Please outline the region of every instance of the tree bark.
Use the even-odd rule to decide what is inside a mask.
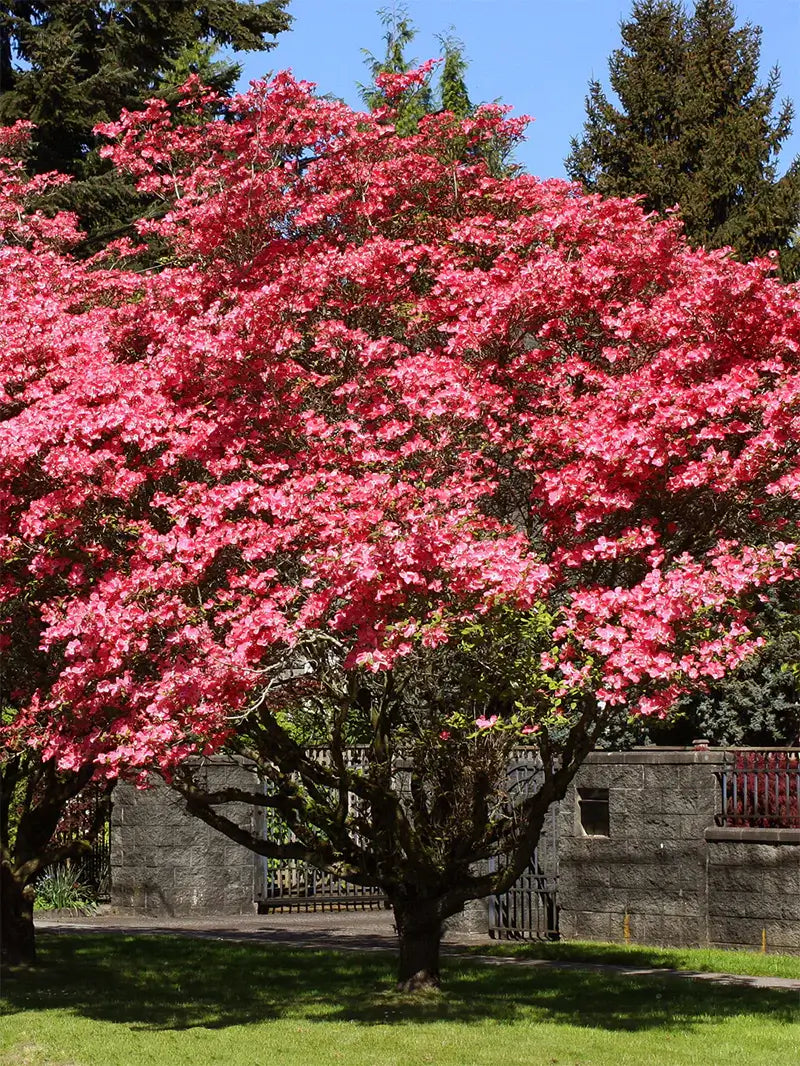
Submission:
[[[33,919],[33,907],[35,892],[33,884],[26,884],[15,877],[7,866],[3,865],[0,886],[0,959],[6,965],[33,964],[36,960],[35,937]]]
[[[424,905],[405,902],[393,905],[399,943],[398,991],[413,991],[424,988],[440,988],[440,947],[442,931],[442,920]]]

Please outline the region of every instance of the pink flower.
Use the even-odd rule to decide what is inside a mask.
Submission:
[[[479,729],[487,729],[494,726],[498,719],[498,715],[493,715],[490,717],[481,716],[474,721],[476,725]]]
[[[448,740],[452,737],[450,731],[446,730],[442,730],[439,734],[440,739],[444,740]]]

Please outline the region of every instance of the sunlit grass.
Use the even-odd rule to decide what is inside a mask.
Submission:
[[[431,1063],[447,1066],[554,1066],[642,1066],[649,1063],[769,1066],[800,1064],[800,996],[795,992],[747,989],[662,978],[635,979],[591,972],[510,966],[494,967],[453,959],[445,964],[445,990],[439,995],[406,996],[393,992],[393,957],[379,953],[327,952],[179,938],[41,934],[39,966],[5,975],[0,1023],[0,1062],[9,1066],[187,1066],[201,1063],[231,1066],[328,1066],[414,1066]]]
[[[639,968],[672,969],[708,973],[712,972],[745,975],[800,979],[800,956],[703,948],[666,948],[593,942],[561,941],[550,942],[532,941],[496,941],[484,946],[467,949],[471,954],[521,957],[566,962],[618,965]]]

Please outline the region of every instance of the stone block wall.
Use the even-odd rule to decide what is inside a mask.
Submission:
[[[587,758],[560,807],[559,926],[563,937],[673,945],[705,944],[707,904],[704,830],[714,824],[716,793],[715,771],[724,761],[721,751],[641,751],[621,753],[595,752]],[[609,835],[588,835],[581,826],[579,796],[582,789],[608,790]]]
[[[706,831],[708,903],[708,943],[720,947],[757,950],[800,952],[800,829],[714,828]]]
[[[719,795],[715,772],[724,765],[724,751],[644,749],[626,753],[597,752],[589,756],[547,827],[540,849],[548,874],[553,870],[556,846],[559,858],[558,900],[561,936],[568,938],[681,946],[704,945],[800,952],[800,830],[717,828],[714,819]],[[182,799],[164,784],[141,792],[123,783],[115,789],[111,837],[112,865],[112,905],[117,909],[157,915],[217,915],[254,913],[259,858],[185,812]],[[205,786],[253,788],[253,774],[236,762],[217,759],[207,765]],[[473,901],[447,925],[451,934],[489,931],[487,900]],[[591,825],[588,834],[581,818],[580,798],[606,794],[608,798],[608,823]],[[225,812],[253,831],[258,812],[246,805],[230,805]]]
[[[708,945],[774,951],[800,951],[800,830],[719,828],[715,824],[719,788],[714,773],[725,764],[723,750],[642,750],[625,753],[596,752],[588,757],[561,805],[559,891],[561,936],[568,938],[678,946]],[[580,790],[608,790],[608,835],[588,835],[581,825]]]
[[[112,906],[116,909],[163,916],[245,914],[255,912],[254,893],[255,855],[197,818],[187,815],[182,797],[165,785],[159,784],[142,791],[123,783],[115,788],[111,827]],[[253,788],[253,775],[234,761],[216,760],[205,769],[207,787],[214,789],[233,787]],[[224,812],[249,829],[253,809],[244,805],[229,805]]]

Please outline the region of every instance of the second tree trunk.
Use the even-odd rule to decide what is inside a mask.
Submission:
[[[29,964],[36,961],[35,938],[33,919],[34,885],[25,885],[15,878],[7,866],[3,866],[0,884],[0,955],[5,965]]]

